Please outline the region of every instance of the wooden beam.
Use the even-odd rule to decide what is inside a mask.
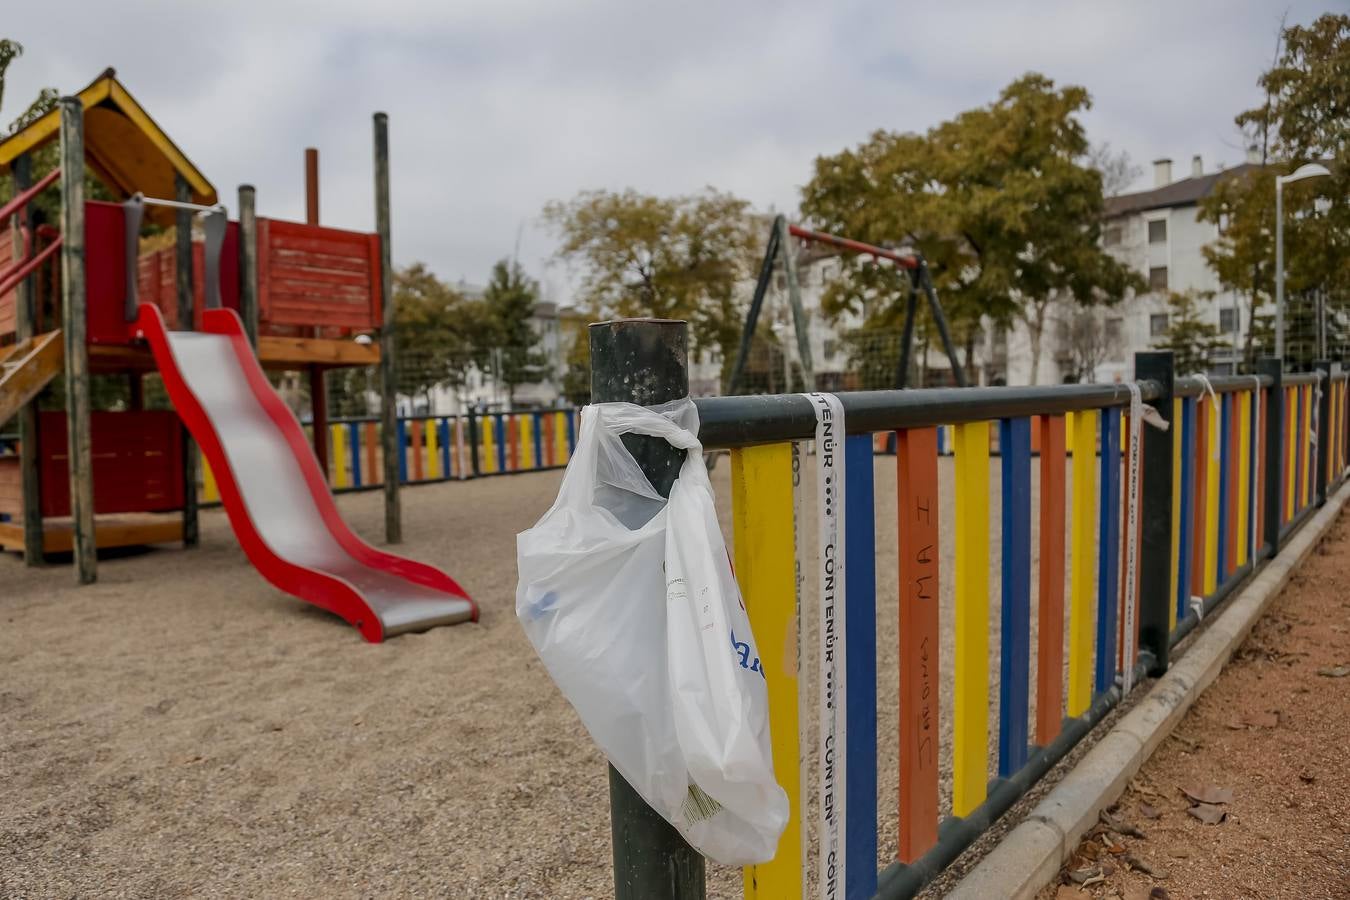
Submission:
[[[22,531],[24,560],[27,566],[40,566],[43,561],[39,436],[36,396],[18,412],[19,458],[23,506]],[[23,341],[35,337],[37,313],[37,273],[33,273],[19,284],[16,290],[16,341]],[[13,185],[16,196],[33,184],[30,155],[24,152],[13,161]],[[30,205],[13,219],[14,258],[22,254],[22,237],[19,226],[26,227],[31,235],[35,232],[36,220],[34,206]]]
[[[83,106],[78,97],[63,97],[60,102],[60,146],[62,163],[61,192],[63,320],[65,343],[65,394],[68,436],[68,459],[72,521],[72,547],[78,583],[92,584],[97,578],[97,563],[93,516],[93,481],[90,424],[91,405],[87,342],[84,191]]]
[[[379,364],[381,356],[379,346],[374,344],[361,344],[352,340],[271,336],[261,336],[258,340],[258,355],[261,363],[268,368],[303,368],[312,365],[327,367],[358,366],[373,366]]]
[[[138,546],[178,542],[182,536],[180,518],[171,514],[122,514],[96,517],[94,524],[95,545],[99,548]],[[47,554],[72,552],[73,546],[73,531],[70,519],[48,520],[42,532],[42,548]],[[23,545],[22,528],[12,523],[0,523],[0,550],[20,550]]]
[[[386,542],[393,544],[401,543],[401,510],[399,488],[399,462],[400,452],[396,416],[397,389],[394,365],[395,341],[395,314],[392,290],[389,148],[387,114],[378,111],[374,116],[374,141],[376,230],[380,241],[382,322],[380,330],[380,357],[381,423],[382,436]]]
[[[196,330],[194,270],[192,238],[193,212],[180,208],[176,215],[176,273],[178,329],[185,331]],[[194,547],[199,543],[197,487],[198,455],[196,445],[187,429],[182,427],[182,467],[183,489],[182,528],[183,546]],[[181,173],[175,173],[175,200],[186,203],[192,202],[192,187]]]
[[[305,148],[305,176],[306,220],[307,224],[318,226],[320,221],[319,212],[319,154],[317,148]]]

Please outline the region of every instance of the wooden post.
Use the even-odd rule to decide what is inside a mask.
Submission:
[[[325,371],[321,366],[313,365],[309,367],[309,381],[311,400],[312,447],[326,479],[329,474],[328,408],[326,390]]]
[[[64,369],[73,552],[78,584],[92,584],[98,577],[94,525],[92,459],[90,429],[90,386],[87,343],[84,194],[83,103],[78,97],[63,97],[60,102],[60,145],[62,164],[61,188],[62,274],[62,310],[65,363]]]
[[[195,301],[192,235],[193,212],[181,209],[176,212],[176,274],[178,331],[195,331]],[[182,518],[183,546],[188,547],[196,546],[199,542],[197,483],[197,450],[188,430],[182,427],[182,442],[183,505]],[[175,200],[186,203],[192,202],[191,188],[181,174],[175,173]]]
[[[319,154],[317,148],[305,148],[305,185],[306,207],[306,222],[310,225],[318,225],[320,220],[319,209]]]
[[[706,895],[704,858],[691,848],[675,828],[651,808],[611,764],[609,774],[615,900],[702,900]],[[687,324],[681,320],[631,319],[592,324],[588,329],[591,354],[591,390],[593,402],[624,401],[644,405],[653,405],[688,396]],[[625,434],[622,440],[658,493],[668,497],[685,455],[661,438]]]
[[[25,563],[29,566],[40,566],[43,561],[43,535],[38,418],[38,398],[34,397],[18,414],[19,450]],[[16,342],[35,337],[37,316],[37,274],[33,273],[17,286],[15,316]],[[23,244],[22,227],[36,240],[34,207],[31,203],[12,219],[13,250],[16,260],[22,253]],[[16,196],[32,185],[31,156],[23,154],[14,159],[12,170],[14,192]]]
[[[398,462],[401,456],[397,427],[395,355],[395,314],[392,281],[389,154],[387,113],[374,113],[375,200],[376,226],[380,242],[381,268],[380,292],[382,316],[380,340],[381,438],[383,456],[386,542],[393,544],[401,543],[401,512]]]
[[[238,190],[239,208],[239,257],[240,291],[239,311],[245,331],[256,352],[258,340],[258,262],[256,200],[256,191],[253,185],[241,185]]]

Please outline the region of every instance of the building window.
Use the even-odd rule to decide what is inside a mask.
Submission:
[[[1168,269],[1165,265],[1160,267],[1152,267],[1149,271],[1149,286],[1151,291],[1166,291],[1168,288]]]
[[[1226,307],[1219,310],[1219,331],[1226,334],[1237,331],[1239,327],[1238,310],[1234,307]]]
[[[1112,247],[1119,246],[1122,242],[1122,227],[1118,225],[1113,225],[1105,228],[1103,236],[1103,243],[1105,247]]]
[[[823,343],[823,354],[826,360],[833,360],[837,354],[837,342],[833,339],[826,339]]]
[[[1123,319],[1119,317],[1111,317],[1106,319],[1104,326],[1104,335],[1108,345],[1116,345],[1121,341],[1123,330]]]
[[[1156,314],[1151,314],[1149,319],[1150,327],[1150,337],[1156,337],[1164,336],[1168,331],[1169,318],[1167,313],[1160,313]]]
[[[1148,239],[1150,244],[1157,244],[1166,243],[1167,239],[1167,222],[1164,218],[1148,222]]]

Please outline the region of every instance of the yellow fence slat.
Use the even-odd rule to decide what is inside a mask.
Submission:
[[[424,476],[429,479],[437,479],[442,477],[439,447],[439,419],[429,419],[425,421],[424,436],[424,449],[426,454]]]
[[[534,419],[532,414],[526,413],[519,417],[520,439],[520,450],[521,456],[519,468],[524,469],[535,469],[534,438]]]
[[[339,424],[330,426],[330,444],[332,448],[332,470],[331,477],[333,488],[344,488],[350,486],[350,478],[348,468],[347,429],[345,425]]]
[[[1094,540],[1097,528],[1095,514],[1097,459],[1092,451],[1095,446],[1098,417],[1096,410],[1077,411],[1073,418],[1073,439],[1076,450],[1073,456],[1072,541],[1072,570],[1071,577],[1068,715],[1075,717],[1087,711],[1091,700],[1094,611]]]
[[[789,798],[790,818],[771,862],[744,867],[745,897],[760,900],[801,897],[803,872],[801,830],[799,674],[797,654],[797,629],[792,454],[791,444],[781,443],[733,450],[731,456],[734,544],[736,576],[764,666],[768,689],[771,741],[775,775]]]
[[[216,480],[212,470],[205,456],[200,455],[200,466],[203,478],[201,501],[211,503],[219,501],[220,497]]]
[[[988,695],[989,539],[989,424],[983,421],[956,425],[954,437],[955,463],[955,623],[953,743],[953,815],[965,816],[981,804],[986,797],[989,699]]]

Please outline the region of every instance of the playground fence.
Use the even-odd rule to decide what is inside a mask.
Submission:
[[[1171,649],[1202,617],[1241,587],[1347,476],[1347,376],[1326,362],[1314,373],[1283,375],[1276,360],[1264,360],[1259,376],[1173,378],[1171,354],[1141,353],[1134,384],[877,391],[838,394],[844,411],[844,583],[837,659],[847,691],[845,741],[828,763],[832,794],[823,785],[814,809],[842,816],[840,841],[821,849],[821,897],[910,897],[935,877],[1064,756],[1142,679],[1166,671]],[[770,716],[776,772],[791,801],[792,817],[774,860],[745,870],[745,897],[802,897],[807,883],[805,725],[819,685],[808,684],[800,659],[796,571],[811,570],[796,544],[801,447],[818,433],[812,402],[802,394],[698,399],[703,446],[731,450],[735,570],[770,677]],[[900,647],[897,695],[880,701],[898,706],[899,768],[898,807],[898,842],[879,857],[877,595],[875,521],[877,503],[896,504]],[[1001,577],[993,592],[989,583],[991,447],[998,452],[1001,477]],[[939,584],[954,579],[954,658],[939,658]],[[942,669],[953,668],[953,736],[948,760],[939,759]],[[897,497],[875,497],[873,456],[890,451],[897,457]],[[953,509],[941,509],[937,466],[947,428],[955,467]],[[1131,391],[1170,424],[1166,431],[1144,423],[1131,454]],[[953,572],[939,572],[939,517],[955,518]],[[990,760],[990,672],[997,665],[996,760]],[[993,602],[1000,604],[997,662],[991,657],[989,628]],[[1033,522],[1032,451],[1039,457],[1039,522]],[[951,807],[940,811],[940,769],[951,771]],[[1032,578],[1032,526],[1039,526],[1038,578]]]
[[[423,415],[398,418],[400,483],[411,484],[458,480],[562,467],[569,461],[576,437],[578,411],[574,407],[437,416]],[[330,419],[328,480],[335,493],[380,487],[383,483],[378,416]],[[220,501],[213,475],[203,459],[199,497],[203,504]]]

